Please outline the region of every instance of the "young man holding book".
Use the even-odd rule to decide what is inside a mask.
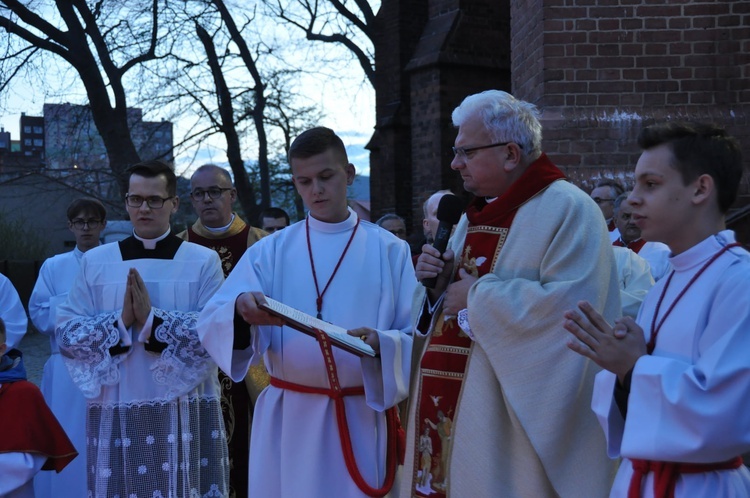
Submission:
[[[389,490],[395,465],[393,417],[385,414],[407,395],[411,348],[410,323],[410,301],[416,283],[407,243],[361,219],[347,206],[346,191],[354,178],[354,166],[349,163],[342,140],[327,128],[317,127],[300,134],[288,151],[294,184],[309,209],[309,217],[251,246],[201,315],[197,326],[204,346],[228,375],[239,380],[250,365],[263,357],[271,377],[271,385],[260,395],[255,410],[250,455],[249,496],[277,497],[286,496],[381,496]],[[311,337],[281,324],[282,320],[260,309],[265,296],[348,330],[352,336],[364,338],[380,357],[358,356],[337,347],[328,350]]]
[[[725,229],[725,214],[735,200],[743,169],[739,144],[717,127],[669,122],[642,130],[638,143],[644,150],[635,169],[636,186],[628,199],[644,240],[664,242],[670,247],[672,271],[652,288],[644,301],[636,321],[626,316],[611,326],[585,302],[565,313],[564,327],[573,334],[568,347],[606,369],[597,376],[592,406],[604,429],[610,458],[624,457],[611,492],[612,497],[686,497],[750,496],[750,473],[739,456],[750,451],[750,416],[745,409],[750,392],[750,254],[735,242],[734,232]]]

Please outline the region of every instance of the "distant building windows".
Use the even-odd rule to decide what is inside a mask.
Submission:
[[[24,126],[24,133],[29,134],[31,133],[32,129],[32,127],[27,125],[28,126]]]
[[[43,139],[35,139],[33,140],[34,146],[41,147],[45,144],[44,143]]]
[[[32,139],[26,138],[28,139],[24,139],[24,145],[27,146],[31,146],[32,144]]]
[[[34,126],[33,129],[34,133],[37,134],[42,134],[44,130],[43,131],[43,127],[39,126]]]

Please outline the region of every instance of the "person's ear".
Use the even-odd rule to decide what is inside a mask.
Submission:
[[[346,167],[347,181],[347,185],[352,185],[355,177],[356,175],[356,170],[353,164],[352,163],[348,163]]]
[[[694,192],[692,198],[694,204],[700,204],[710,198],[715,190],[715,183],[713,177],[707,174],[702,174],[693,182]]]
[[[176,196],[172,199],[174,199],[173,207],[171,211],[172,214],[176,213],[178,210],[179,204],[179,200],[180,200],[178,196]]]
[[[504,166],[505,171],[511,171],[515,169],[521,162],[522,153],[521,149],[518,144],[511,142],[505,146],[506,152],[506,157],[505,161]]]
[[[3,343],[4,344],[0,344],[0,357],[1,357],[6,353],[7,349],[7,344]]]

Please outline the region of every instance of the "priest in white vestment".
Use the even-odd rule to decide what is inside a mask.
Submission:
[[[654,284],[654,280],[651,274],[649,263],[633,251],[624,247],[612,246],[615,258],[617,268],[620,291],[622,314],[626,316],[636,317],[639,311],[642,302],[648,292]]]
[[[541,150],[541,127],[537,108],[502,91],[490,90],[467,97],[452,115],[458,130],[451,167],[462,176],[464,188],[475,196],[458,223],[444,254],[426,244],[415,268],[420,281],[437,278],[433,289],[420,285],[414,295],[414,355],[407,424],[407,447],[400,497],[462,497],[577,498],[602,496],[611,485],[616,465],[604,458],[605,442],[588,407],[597,365],[567,351],[560,328],[560,313],[581,299],[592,299],[597,309],[613,319],[621,313],[614,259],[601,212],[584,192],[567,182],[564,175]],[[432,436],[433,457],[429,467],[423,464],[418,449],[423,435]]]
[[[34,485],[37,498],[77,498],[86,496],[86,400],[79,389],[73,382],[62,358],[55,336],[57,306],[67,299],[68,292],[80,270],[83,254],[100,244],[100,234],[106,225],[106,209],[98,200],[87,198],[78,198],[71,203],[67,210],[68,227],[76,238],[76,247],[71,251],[51,257],[43,263],[29,301],[29,315],[37,330],[50,338],[50,356],[45,364],[40,388],[47,404],[78,451],[78,456],[59,473],[41,472],[36,475]]]
[[[315,128],[300,135],[291,146],[289,154],[295,186],[310,210],[308,218],[261,240],[247,250],[226,281],[201,314],[198,327],[203,344],[224,371],[238,381],[252,364],[263,358],[271,376],[271,385],[260,394],[255,408],[250,453],[250,497],[360,497],[387,494],[393,481],[396,456],[392,450],[396,435],[385,412],[406,397],[412,339],[409,332],[410,299],[416,284],[408,245],[386,231],[360,218],[346,206],[346,188],[354,178],[354,167],[348,162],[342,141],[329,129]],[[361,357],[334,347],[333,362],[327,363],[316,339],[288,327],[256,307],[261,294],[351,331],[379,352],[379,357]],[[343,396],[343,408],[329,395],[330,369],[334,362],[339,385],[354,394]]]
[[[195,327],[198,313],[224,280],[219,259],[214,251],[179,239],[169,230],[170,215],[177,210],[176,179],[170,167],[161,161],[149,161],[132,166],[126,204],[134,230],[133,237],[89,250],[81,260],[81,269],[69,293],[67,302],[58,308],[56,339],[72,378],[88,400],[87,426],[88,490],[94,497],[223,497],[228,496],[228,457],[219,401],[217,367],[199,341]]]

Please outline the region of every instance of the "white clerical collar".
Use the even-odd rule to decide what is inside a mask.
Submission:
[[[629,247],[629,245],[638,243],[641,239],[640,237],[636,239],[629,242],[625,242],[622,236],[621,237],[620,235],[619,240],[623,245],[625,247]]]
[[[357,214],[349,206],[348,208],[349,216],[344,221],[337,223],[329,223],[318,220],[308,213],[307,221],[310,228],[320,232],[335,233],[353,229],[357,222]]]
[[[500,197],[485,197],[485,201],[488,205],[489,204],[498,199]]]
[[[155,249],[158,242],[164,239],[170,234],[171,230],[169,227],[166,232],[160,236],[154,239],[146,239],[139,236],[134,231],[133,236],[138,240],[142,242],[145,249]]]
[[[84,252],[79,249],[77,245],[76,245],[73,250],[74,255],[76,259],[80,261],[84,253]]]
[[[227,231],[235,220],[235,214],[233,213],[229,223],[226,225],[222,227],[215,228],[213,227],[209,227],[204,224],[203,227],[208,231],[212,233],[221,233]]]
[[[676,271],[685,271],[702,264],[725,246],[736,242],[735,233],[731,230],[723,230],[708,237],[702,241],[677,255],[670,255],[669,260]]]

